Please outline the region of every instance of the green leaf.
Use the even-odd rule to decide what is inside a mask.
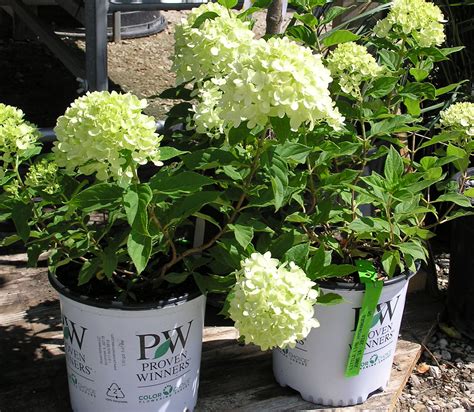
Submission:
[[[388,250],[386,251],[385,251],[382,257],[382,265],[386,274],[389,276],[387,277],[391,277],[395,274],[396,269],[400,264],[400,255],[398,250]]]
[[[238,4],[238,0],[217,0],[219,1],[217,2],[228,9],[230,9],[234,7]]]
[[[128,252],[136,269],[139,275],[146,267],[151,254],[152,244],[152,239],[150,236],[144,235],[138,232],[133,231],[128,235],[127,248]]]
[[[312,148],[302,144],[289,141],[287,141],[282,144],[278,146],[275,151],[281,158],[286,159],[292,160],[297,163],[301,164],[305,163],[308,156],[312,151]]]
[[[420,101],[419,99],[414,99],[407,97],[403,98],[403,102],[409,114],[415,117],[416,117],[420,116],[421,112]]]
[[[391,50],[383,49],[378,52],[379,56],[382,64],[386,66],[391,70],[395,70],[399,60],[399,57],[397,53]]]
[[[187,279],[190,274],[189,272],[185,272],[183,273],[169,273],[164,276],[164,279],[168,282],[172,284],[179,284],[183,282]]]
[[[448,156],[453,156],[458,158],[458,160],[455,160],[453,163],[457,170],[462,172],[463,171],[467,169],[469,165],[469,154],[463,149],[454,145],[450,144],[449,143],[446,152]]]
[[[4,238],[0,241],[0,247],[6,247],[11,245],[21,240],[21,237],[15,234]]]
[[[470,188],[466,190],[462,193],[466,196],[469,197],[474,198],[474,188]]]
[[[201,210],[203,206],[214,201],[219,197],[220,193],[212,191],[200,191],[192,194],[179,201],[175,202],[174,207],[169,211],[168,218],[170,221],[177,220],[181,221]]]
[[[200,28],[201,25],[207,20],[212,20],[219,16],[217,13],[209,11],[202,14],[197,17],[192,26],[192,28]]]
[[[239,224],[235,224],[231,225],[228,225],[229,229],[233,230],[235,238],[236,238],[237,242],[241,245],[243,249],[246,249],[249,244],[252,240],[254,235],[254,231],[253,227]]]
[[[93,259],[85,262],[82,266],[79,273],[78,278],[78,286],[85,284],[91,280],[97,273],[98,267],[98,260],[95,258]]]
[[[347,42],[356,41],[360,39],[360,36],[356,35],[350,31],[348,30],[338,30],[333,32],[323,39],[323,42],[324,46],[328,47],[339,44]]]
[[[308,258],[309,250],[309,243],[302,243],[292,247],[284,254],[283,259],[288,262],[293,262],[301,268],[304,268]]]
[[[285,218],[285,221],[296,223],[309,223],[312,221],[311,220],[307,214],[300,212],[295,212]]]
[[[149,184],[152,189],[164,194],[191,193],[196,192],[204,186],[213,184],[215,182],[210,178],[197,173],[185,171],[186,172],[181,172],[174,175],[168,175],[164,173],[158,173],[151,179]]]
[[[317,278],[322,278],[341,277],[346,276],[353,273],[357,271],[357,269],[354,265],[346,264],[331,264],[324,267],[318,274]]]
[[[40,255],[43,251],[43,247],[39,244],[37,243],[33,243],[33,244],[29,246],[27,250],[27,254],[28,258],[27,267],[35,267],[37,264],[38,259]]]
[[[100,183],[87,188],[74,196],[70,201],[69,205],[75,208],[81,209],[85,213],[103,209],[112,209],[117,206],[122,198],[123,190],[120,186],[110,183]]]
[[[224,150],[218,149],[210,148],[205,150],[196,151],[190,154],[183,157],[183,161],[188,168],[193,169],[205,170],[218,167],[219,166],[229,164],[234,161],[237,160],[236,157],[229,152]]]
[[[398,182],[403,174],[404,170],[404,165],[403,160],[399,153],[391,146],[385,162],[384,169],[384,175],[390,183],[394,183]]]
[[[471,201],[464,195],[457,193],[449,193],[441,195],[435,200],[432,202],[451,202],[463,207],[471,207]]]
[[[215,293],[225,293],[229,291],[231,287],[235,284],[235,276],[232,274],[227,276],[209,275],[203,276],[196,272],[193,272],[193,277],[201,292],[204,294],[208,292]]]
[[[166,341],[159,346],[158,347],[155,352],[154,355],[154,359],[158,359],[167,353],[170,347],[171,341],[172,340],[168,339]]]
[[[160,158],[161,161],[165,161],[171,159],[180,155],[183,154],[190,153],[187,151],[182,151],[172,147],[163,146],[159,148]]]
[[[283,257],[284,253],[288,250],[294,245],[295,241],[295,237],[293,232],[285,232],[275,240],[273,242],[270,248],[271,256],[279,259]]]
[[[11,214],[17,233],[25,243],[27,241],[30,235],[30,230],[29,221],[33,215],[33,206],[20,201],[14,204]]]
[[[429,74],[430,73],[426,70],[421,69],[417,68],[411,68],[409,72],[414,77],[417,82],[420,82],[427,78]]]
[[[281,142],[287,141],[290,136],[291,132],[290,122],[289,118],[285,115],[285,116],[281,118],[279,117],[271,117],[270,120],[273,130],[275,133],[277,139]]]
[[[436,90],[436,97],[440,96],[456,89],[462,84],[468,81],[469,80],[465,80],[460,82],[448,85],[444,87],[437,89]]]
[[[144,235],[148,235],[148,224],[149,220],[148,215],[147,208],[153,197],[152,189],[146,184],[134,184],[127,188],[127,189],[123,196],[126,215],[129,223],[133,230]]]
[[[265,153],[262,157],[264,166],[270,177],[273,193],[275,210],[280,209],[283,204],[286,191],[288,184],[288,169],[286,161],[276,153]]]
[[[436,144],[456,140],[458,136],[456,132],[443,132],[439,134],[438,134],[422,144],[420,147],[421,148],[427,147]]]
[[[308,278],[313,279],[317,278],[318,274],[323,268],[325,266],[329,265],[331,261],[331,255],[325,252],[325,249],[322,243],[313,255],[306,266],[306,271]]]
[[[401,243],[403,244],[394,245],[394,246],[399,248],[399,249],[403,254],[406,261],[407,256],[409,256],[414,260],[421,260],[426,261],[427,252],[425,248],[422,246],[416,243],[412,242]]]
[[[118,257],[115,249],[111,248],[112,247],[108,247],[104,249],[104,253],[102,255],[102,264],[106,277],[110,279],[112,276],[117,267],[118,261]]]
[[[237,170],[233,165],[224,165],[222,168],[223,172],[224,170],[225,175],[229,177],[235,181],[242,181],[243,179],[243,177]]]
[[[436,93],[436,89],[431,83],[425,83],[413,82],[405,85],[405,87],[399,92],[400,96],[407,97],[412,99],[416,99],[420,97],[425,97],[432,100],[435,99]]]
[[[440,51],[444,56],[447,56],[453,53],[459,52],[460,51],[466,48],[464,47],[466,46],[456,46],[458,47],[445,48],[441,48]]]
[[[301,14],[296,13],[293,15],[295,19],[302,22],[309,27],[313,28],[314,27],[318,24],[318,20],[312,13]]]
[[[285,33],[289,37],[291,37],[304,43],[305,45],[312,46],[316,43],[316,36],[313,30],[305,26],[301,25],[292,26],[287,29]]]
[[[343,297],[335,293],[326,293],[318,296],[316,304],[326,306],[331,306],[339,304],[343,302],[344,301]]]
[[[218,222],[212,217],[208,215],[201,212],[196,212],[192,214],[194,217],[199,218],[210,223],[214,225],[218,228],[221,229],[221,228]]]
[[[381,77],[372,82],[370,87],[367,92],[367,94],[375,98],[380,98],[385,96],[389,94],[395,87],[399,79],[395,77]]]
[[[324,17],[321,22],[321,25],[326,24],[332,21],[338,16],[344,13],[348,10],[349,10],[349,7],[335,6],[331,6],[333,7],[328,8],[326,12],[324,13]]]

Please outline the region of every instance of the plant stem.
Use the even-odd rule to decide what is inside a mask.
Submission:
[[[261,135],[260,139],[258,141],[258,146],[251,165],[251,170],[244,183],[242,189],[242,193],[236,204],[234,210],[221,230],[207,242],[199,246],[188,249],[180,254],[173,255],[170,261],[165,264],[162,269],[159,277],[157,280],[158,285],[163,281],[165,276],[169,269],[187,257],[194,254],[200,253],[212,246],[227,232],[228,226],[234,222],[242,208],[244,202],[247,197],[246,191],[253,179],[259,165],[259,160],[264,141],[268,132],[269,128],[265,128]]]

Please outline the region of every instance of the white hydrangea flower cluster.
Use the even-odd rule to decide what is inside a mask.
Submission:
[[[235,70],[226,77],[226,81],[220,87],[223,93],[221,103],[224,120],[229,127],[238,127],[241,122],[246,122],[249,128],[267,125],[270,117],[289,117],[291,129],[295,131],[303,124],[311,130],[315,124],[324,120],[336,130],[340,129],[344,120],[331,98],[328,88],[329,84],[332,80],[329,70],[325,68],[319,55],[314,55],[311,50],[296,43],[286,38],[272,38],[267,41],[261,40],[253,42],[251,55],[245,56],[235,64]]]
[[[95,173],[98,180],[104,181],[111,179],[121,184],[128,184],[133,177],[135,167],[151,161],[157,165],[161,165],[160,159],[159,145],[161,138],[156,132],[156,126],[154,118],[141,113],[147,104],[145,100],[141,100],[129,93],[125,94],[102,92],[91,92],[75,100],[63,116],[59,117],[55,129],[57,140],[53,149],[58,166],[66,168],[69,173],[76,170],[85,175],[91,175]]]
[[[366,47],[357,44],[353,42],[341,43],[332,53],[327,60],[327,64],[332,76],[338,80],[341,90],[346,93],[358,99],[362,98],[360,87],[362,82],[380,77],[384,69],[378,65],[374,57],[368,52]]]
[[[245,338],[245,343],[254,343],[260,346],[262,350],[277,347],[283,348],[295,346],[297,340],[305,338],[313,327],[318,327],[319,323],[314,317],[314,306],[318,293],[312,287],[316,284],[309,280],[301,269],[292,262],[288,266],[282,265],[267,252],[263,255],[255,252],[247,259],[241,263],[242,269],[236,273],[236,284],[233,290],[234,295],[230,303],[229,313],[241,335]]]
[[[250,23],[239,20],[236,15],[217,3],[205,3],[191,12],[188,17],[176,26],[175,37],[175,50],[173,62],[173,68],[176,73],[178,84],[190,81],[201,81],[207,78],[218,76],[229,71],[232,63],[242,55],[246,54],[254,37],[254,33],[249,28]],[[197,18],[205,13],[216,13],[218,17],[206,20],[198,27],[193,27]]]
[[[397,34],[409,35],[422,47],[430,47],[436,45],[441,45],[445,40],[445,36],[443,23],[445,20],[440,8],[431,2],[423,0],[394,0],[389,13],[386,18],[378,22],[374,29],[374,33],[378,36],[383,38],[388,36],[391,31]]]
[[[28,150],[33,148],[40,135],[36,126],[25,120],[23,111],[12,106],[0,103],[0,159],[4,165],[0,167],[0,177],[4,174],[4,170],[15,161],[16,156],[20,157]]]
[[[195,126],[197,132],[203,134],[207,134],[212,137],[212,136],[222,134],[224,131],[224,122],[222,116],[222,109],[219,105],[219,103],[222,98],[222,92],[216,84],[211,79],[203,83],[197,91],[196,95],[198,99],[197,103],[193,105],[193,118]]]
[[[465,132],[469,136],[474,136],[474,103],[466,102],[460,102],[452,105],[448,108],[440,113],[441,118],[440,123],[447,128],[453,130],[457,130]]]
[[[25,185],[30,187],[39,188],[45,192],[51,195],[58,192],[60,189],[60,185],[58,181],[58,165],[54,162],[47,161],[46,159],[42,159],[41,161],[32,165],[26,175],[25,180]]]

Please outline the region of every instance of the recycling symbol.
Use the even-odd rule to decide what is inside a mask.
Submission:
[[[165,386],[163,390],[163,394],[167,396],[168,395],[170,395],[173,389],[174,388],[170,385],[166,385],[168,386]]]
[[[121,399],[125,398],[125,395],[121,389],[116,383],[112,383],[107,390],[106,396],[117,399]]]

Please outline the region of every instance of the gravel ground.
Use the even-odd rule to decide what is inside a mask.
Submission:
[[[397,411],[453,411],[474,410],[474,342],[459,336],[456,331],[441,322],[435,333],[425,347],[423,353],[406,386],[397,404]],[[445,293],[448,285],[449,271],[449,255],[441,254],[435,257],[438,279],[438,286],[441,293]]]

